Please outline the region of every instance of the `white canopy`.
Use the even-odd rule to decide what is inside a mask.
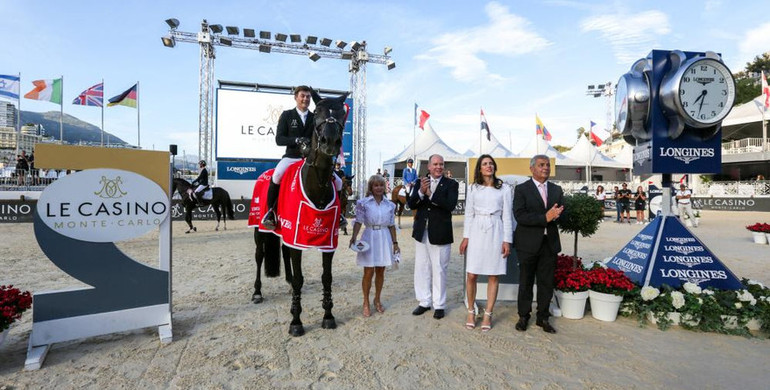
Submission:
[[[729,114],[725,118],[722,123],[723,127],[762,121],[763,115],[762,116],[764,105],[764,95],[760,95],[760,96],[746,103],[740,105],[734,106]],[[770,113],[765,115],[770,119]]]
[[[482,154],[489,154],[494,157],[518,157],[518,155],[512,152],[500,143],[498,139],[493,135],[495,134],[490,133],[490,140],[487,140],[483,133],[481,139],[481,150],[475,146],[467,151],[465,155],[475,156],[479,156]]]
[[[519,157],[523,157],[530,158],[538,154],[543,154],[556,159],[557,166],[565,166],[584,167],[586,164],[582,162],[566,156],[554,148],[539,135],[535,134],[528,144],[525,146],[519,154]]]
[[[565,156],[580,162],[584,165],[588,165],[594,167],[619,168],[629,168],[631,164],[625,164],[602,154],[594,145],[590,143],[586,137],[581,136],[571,150],[564,153]]]
[[[438,135],[431,126],[429,122],[426,122],[424,130],[420,130],[414,143],[406,147],[403,151],[392,158],[384,162],[383,165],[392,165],[400,162],[404,162],[414,155],[416,160],[427,160],[432,154],[439,154],[443,157],[445,161],[465,162],[467,157],[448,146]]]

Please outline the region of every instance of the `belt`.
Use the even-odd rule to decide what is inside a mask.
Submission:
[[[495,211],[490,213],[491,212],[481,212],[474,210],[474,216],[500,216],[502,215],[502,211],[500,210]]]
[[[382,225],[367,225],[367,228],[373,230],[379,230],[381,229],[385,227]]]

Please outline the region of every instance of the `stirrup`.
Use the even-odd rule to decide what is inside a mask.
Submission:
[[[490,319],[490,324],[488,325],[482,325],[481,327],[481,331],[484,332],[488,332],[492,327],[491,325],[491,321],[493,313],[485,310],[484,312],[484,316],[488,316]]]
[[[276,226],[276,216],[274,211],[271,207],[267,212],[260,223],[268,230],[275,230]]]
[[[466,322],[465,327],[466,329],[471,330],[475,329],[475,318],[476,314],[475,310],[468,310],[468,313],[474,315],[474,322]]]

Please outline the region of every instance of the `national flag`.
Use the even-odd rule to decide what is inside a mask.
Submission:
[[[765,98],[764,104],[764,108],[766,111],[769,106],[770,108],[770,87],[768,87],[768,85],[766,77],[764,73],[764,71],[762,71],[761,81],[762,89],[762,94],[763,94]]]
[[[540,135],[547,141],[551,141],[552,137],[550,133],[543,124],[537,114],[536,115],[536,134]]]
[[[491,135],[489,126],[482,108],[480,113],[481,117],[481,129],[482,131],[486,130],[486,137],[488,141],[491,141]]]
[[[138,84],[135,84],[134,86],[120,94],[114,97],[109,99],[108,106],[122,105],[131,107],[136,108],[138,96],[137,89]]]
[[[0,96],[8,97],[14,99],[19,99],[20,81],[19,76],[5,75],[0,75]]]
[[[418,108],[418,106],[415,102],[415,126],[419,127],[420,129],[424,130],[424,126],[426,122],[429,118],[430,114],[423,110]]]
[[[590,121],[590,136],[592,140],[593,140],[597,147],[602,145],[604,143],[603,142],[599,136],[594,133],[593,129],[596,125],[596,123],[592,121]]]
[[[687,179],[688,175],[686,174],[682,176],[680,180],[680,184],[686,184]]]
[[[61,79],[36,80],[32,82],[34,87],[31,91],[24,95],[25,98],[36,100],[49,101],[53,103],[62,104],[62,79]]]
[[[79,96],[74,99],[72,103],[76,105],[94,106],[101,107],[103,106],[103,83],[99,83],[82,92]]]

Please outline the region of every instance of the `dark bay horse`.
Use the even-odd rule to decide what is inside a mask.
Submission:
[[[407,196],[401,194],[401,191],[406,187],[402,184],[399,184],[392,190],[391,195],[391,201],[396,204],[395,212],[398,219],[398,227],[401,228],[401,217],[405,209],[407,202]]]
[[[310,91],[316,106],[314,112],[314,127],[309,154],[306,158],[299,173],[299,179],[309,202],[318,209],[322,209],[331,203],[337,196],[332,180],[333,157],[338,155],[342,142],[343,129],[347,114],[344,102],[347,94],[337,98],[321,98],[314,89]],[[304,281],[302,270],[302,250],[284,246],[290,255],[290,267],[286,267],[286,280],[291,280],[292,290],[292,302],[290,311],[292,315],[289,332],[292,336],[302,336],[305,332],[300,316],[302,311],[301,300],[301,291]],[[333,303],[331,291],[332,285],[332,260],[334,255],[334,251],[322,253],[322,274],[321,279],[323,287],[322,304],[324,310],[322,329],[336,329],[336,321],[332,313]],[[286,174],[282,180],[281,188],[289,188],[291,177]],[[279,197],[278,206],[279,219],[283,220],[281,209],[283,200]],[[268,252],[275,252],[275,245],[264,246]],[[265,233],[256,232],[255,241],[261,238],[260,235]],[[339,220],[339,215],[336,216],[335,222]]]
[[[173,180],[171,193],[178,192],[182,200],[182,203],[185,209],[185,220],[190,228],[185,233],[198,230],[192,225],[192,212],[195,207],[207,206],[211,205],[217,217],[217,224],[215,230],[219,231],[219,226],[222,215],[228,216],[224,219],[224,230],[226,230],[226,219],[234,220],[234,211],[232,202],[228,192],[222,188],[216,187],[212,187],[212,191],[213,195],[211,200],[201,199],[196,203],[191,197],[190,190],[192,186],[187,180],[180,178],[174,178]]]
[[[254,292],[251,298],[253,303],[258,304],[264,301],[261,290],[262,285],[261,276],[261,270],[264,262],[265,267],[265,276],[271,278],[280,276],[280,258],[283,257],[285,270],[285,280],[290,286],[292,282],[291,262],[290,257],[289,248],[281,245],[281,238],[272,232],[264,232],[259,230],[259,228],[254,228],[254,239],[256,246],[255,255],[256,267],[256,276],[254,286]]]

